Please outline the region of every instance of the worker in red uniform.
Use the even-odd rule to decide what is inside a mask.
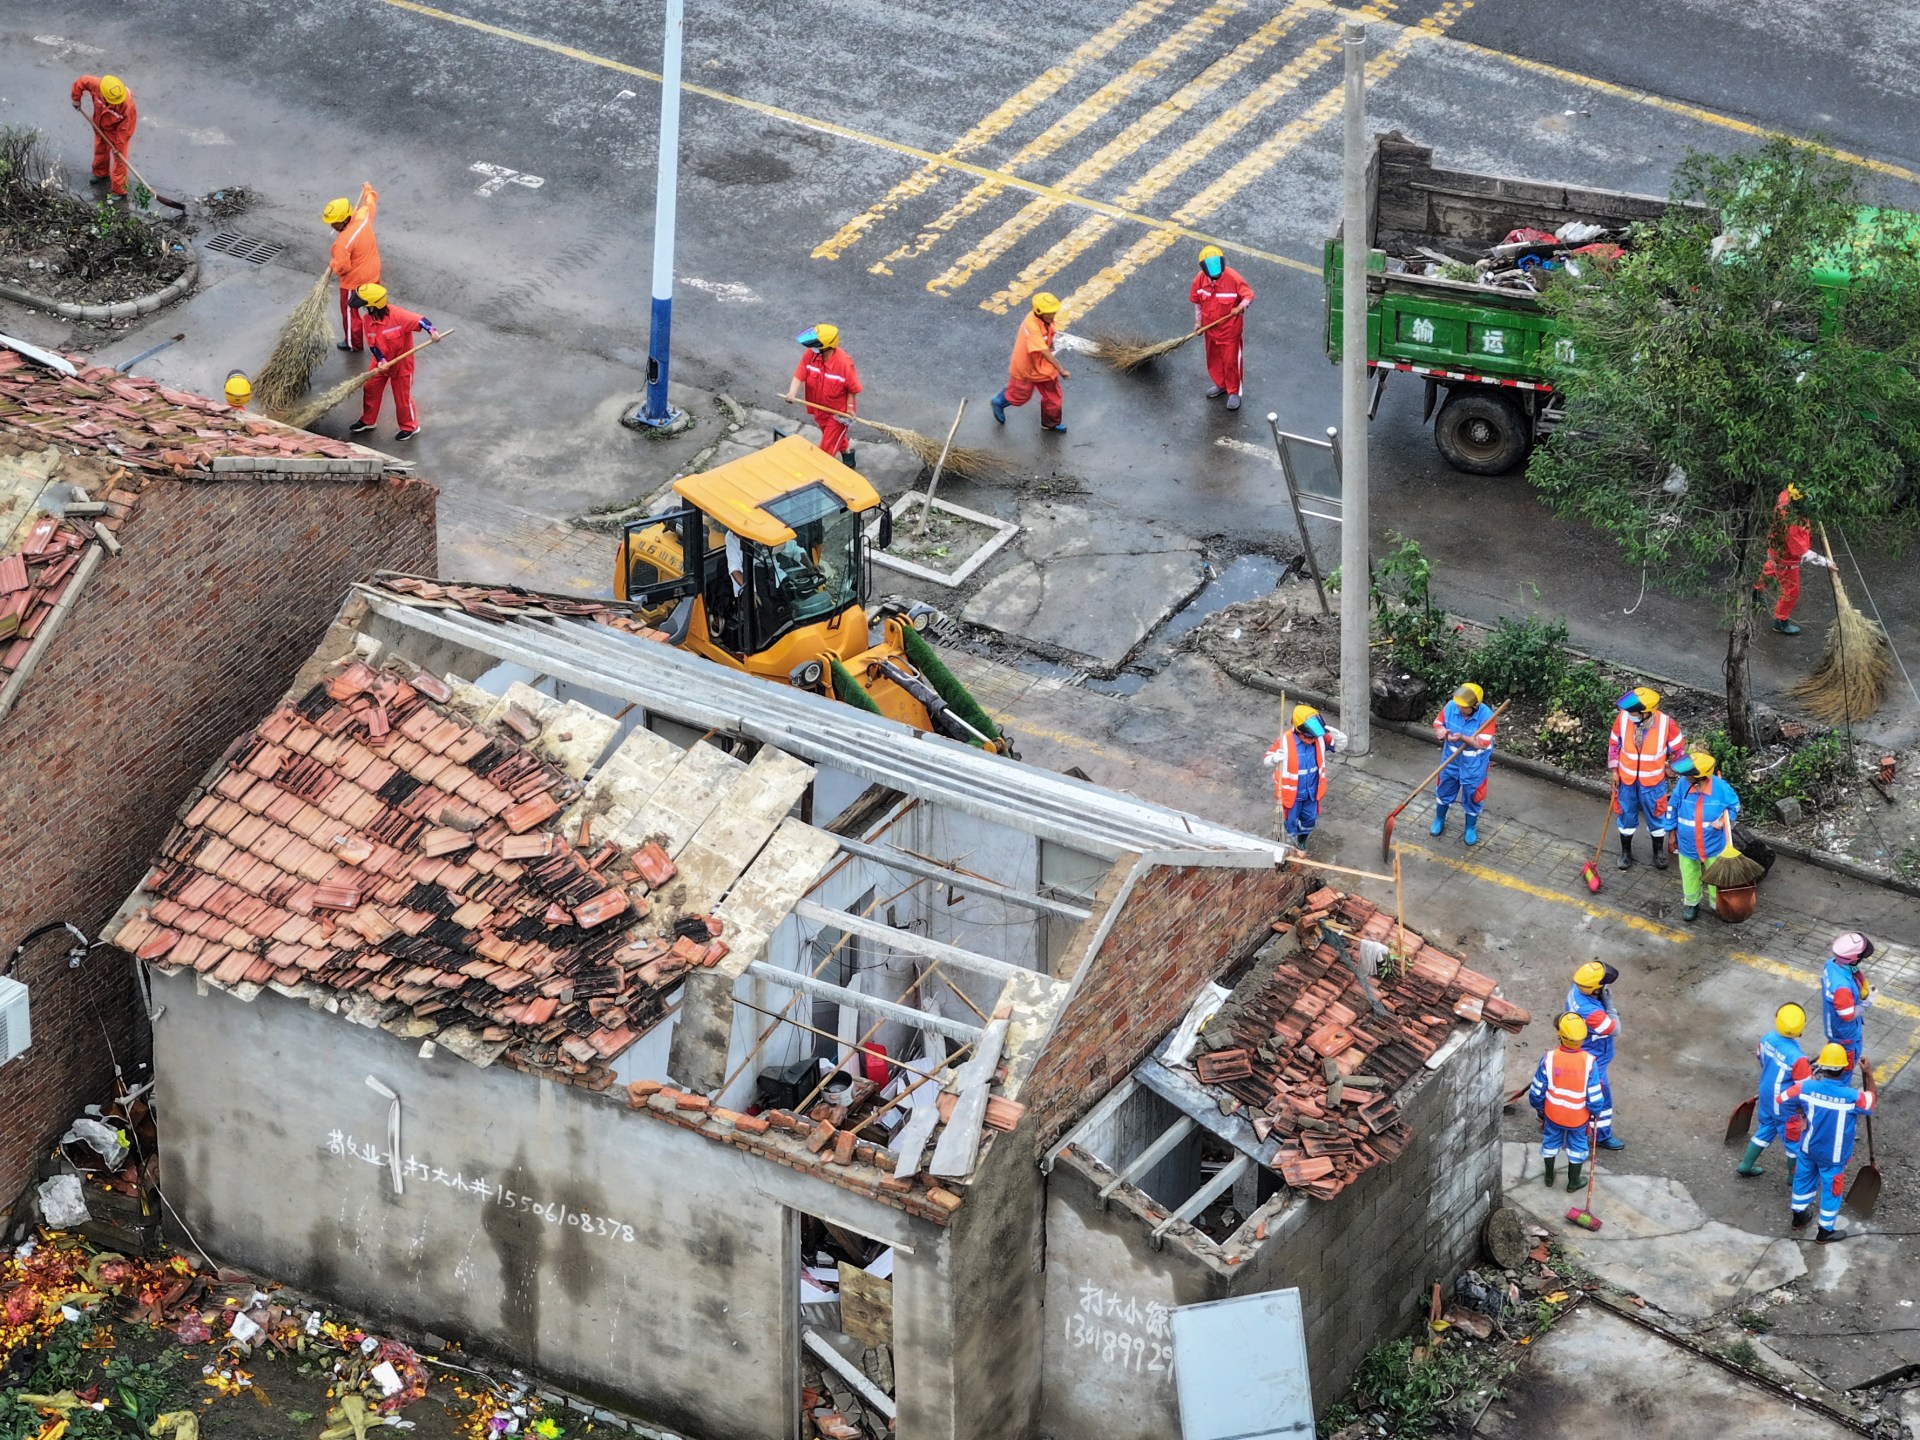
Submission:
[[[1759,605],[1766,591],[1765,577],[1773,578],[1777,589],[1772,630],[1787,635],[1798,635],[1802,629],[1790,619],[1801,591],[1801,565],[1803,561],[1824,568],[1832,568],[1831,560],[1811,547],[1811,530],[1799,506],[1804,496],[1798,485],[1789,484],[1778,496],[1767,561],[1763,571],[1763,580],[1753,586],[1753,602]]]
[[[73,82],[71,96],[73,107],[80,111],[84,95],[92,98],[92,120],[95,142],[91,174],[94,183],[110,182],[110,194],[123,198],[127,192],[130,147],[137,122],[137,107],[126,84],[119,77],[82,75]]]
[[[419,314],[390,304],[387,289],[376,282],[362,285],[352,298],[352,308],[365,311],[364,331],[375,374],[365,387],[361,420],[349,427],[352,434],[362,434],[375,429],[386,389],[391,385],[399,428],[394,439],[407,441],[417,436],[421,428],[411,389],[416,360],[409,352],[414,346],[414,333],[436,334],[432,322]],[[390,369],[381,369],[388,361],[396,361]]]
[[[854,360],[838,345],[839,331],[834,324],[818,324],[795,338],[805,349],[791,379],[785,398],[789,403],[804,401],[821,434],[820,449],[841,459],[850,469],[856,462],[848,417],[856,411],[856,396],[863,390]]]
[[[1040,397],[1042,429],[1055,432],[1064,432],[1062,381],[1070,376],[1055,356],[1056,319],[1061,303],[1052,293],[1040,292],[1032,297],[1030,313],[1021,323],[1011,355],[1008,384],[990,403],[995,420],[1004,426],[1008,406],[1022,406],[1037,393]]]
[[[1205,361],[1211,384],[1206,397],[1215,399],[1224,394],[1228,411],[1240,409],[1242,401],[1244,313],[1255,297],[1252,287],[1237,271],[1225,264],[1223,252],[1210,244],[1199,251],[1199,270],[1191,285],[1189,298],[1195,308],[1195,328],[1204,331]]]
[[[373,228],[378,196],[370,182],[364,183],[356,205],[341,196],[324,206],[322,219],[337,235],[331,247],[329,268],[339,282],[339,302],[344,338],[336,347],[357,353],[365,346],[364,317],[350,304],[354,293],[363,285],[381,282],[381,262]]]

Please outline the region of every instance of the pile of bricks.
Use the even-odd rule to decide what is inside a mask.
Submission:
[[[1413,1137],[1392,1096],[1417,1075],[1458,1024],[1485,1022],[1516,1031],[1531,1019],[1527,1011],[1496,996],[1496,981],[1469,969],[1361,898],[1322,888],[1306,897],[1301,908],[1273,926],[1281,937],[1253,966],[1203,1032],[1193,1066],[1200,1083],[1223,1090],[1249,1120],[1260,1141],[1280,1140],[1271,1163],[1290,1187],[1329,1200],[1369,1169],[1396,1160]],[[1389,947],[1381,974],[1363,980],[1362,940]]]
[[[859,1139],[853,1129],[840,1129],[832,1117],[833,1107],[817,1105],[806,1115],[778,1108],[750,1114],[715,1105],[708,1096],[683,1091],[653,1080],[636,1080],[627,1087],[629,1106],[796,1169],[808,1171],[836,1185],[945,1226],[962,1204],[962,1197],[925,1173],[904,1180],[893,1175],[897,1157],[889,1150]]]

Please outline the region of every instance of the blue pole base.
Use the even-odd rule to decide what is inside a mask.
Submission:
[[[620,422],[624,427],[657,436],[677,434],[691,428],[695,422],[686,412],[670,405],[665,407],[664,414],[657,416],[650,414],[646,401],[641,401],[621,413]]]

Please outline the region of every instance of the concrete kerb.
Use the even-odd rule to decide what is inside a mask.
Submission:
[[[186,269],[164,288],[132,300],[105,305],[85,305],[61,301],[0,281],[0,297],[75,321],[96,323],[134,319],[151,314],[178,300],[191,291],[197,280],[199,268],[198,256],[189,251]]]
[[[1841,857],[1828,854],[1760,830],[1756,830],[1778,853],[1808,865],[1898,893],[1920,898],[1920,886]],[[1530,757],[1506,754],[1495,748],[1493,763],[1596,798],[1604,798],[1611,793],[1606,785]],[[1282,682],[1263,673],[1228,661],[1219,661],[1223,669],[1238,682],[1274,695],[1284,694],[1336,715],[1340,714],[1339,698]],[[1373,725],[1438,746],[1430,728],[1409,722],[1386,721],[1374,716]]]

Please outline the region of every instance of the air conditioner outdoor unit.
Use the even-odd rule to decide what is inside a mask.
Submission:
[[[31,1043],[31,1031],[29,1014],[29,994],[27,986],[9,977],[0,976],[0,1064],[5,1064],[24,1052]]]

